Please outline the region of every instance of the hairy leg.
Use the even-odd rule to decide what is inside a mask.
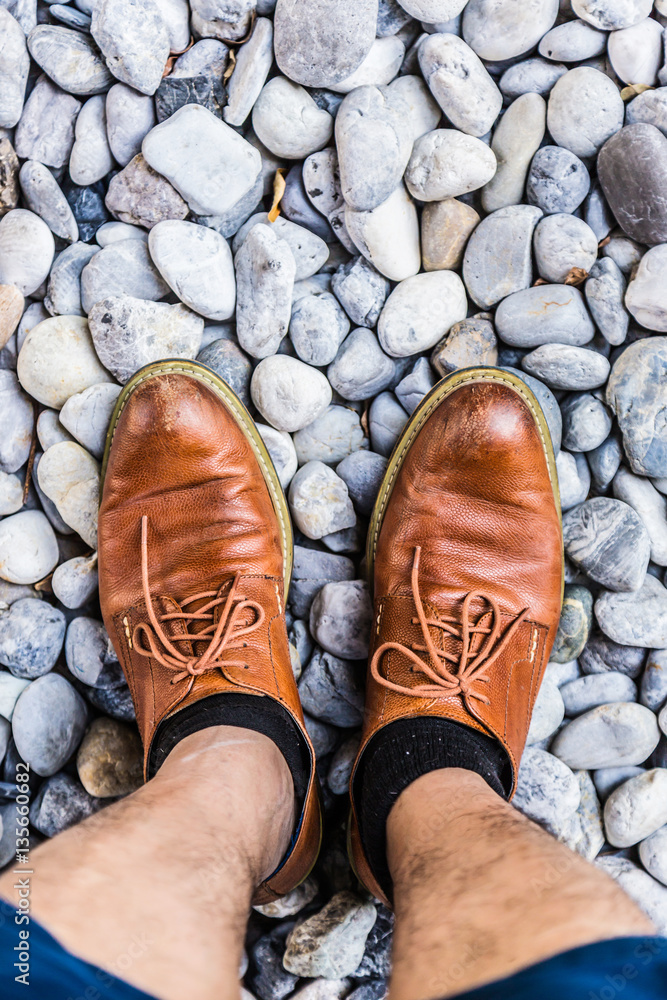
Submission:
[[[593,867],[502,800],[477,773],[456,768],[431,771],[404,790],[392,809],[387,826],[388,860],[393,879],[396,920],[390,1000],[423,1000],[455,994],[501,978],[567,949],[617,936],[655,934],[652,924],[606,874]]]
[[[294,791],[289,768],[274,743],[262,734],[235,727],[212,727],[185,738],[170,754],[155,778],[136,792],[40,847],[32,855],[31,912],[68,950],[163,1000],[231,1000],[239,996],[238,972],[248,912],[255,887],[277,867],[288,846],[294,822]],[[15,878],[10,872],[0,880],[0,895],[13,902]]]

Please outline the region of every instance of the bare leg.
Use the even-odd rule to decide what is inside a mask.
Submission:
[[[390,1000],[423,1000],[455,994],[504,977],[562,951],[599,940],[620,936],[654,934],[652,924],[609,878],[535,825],[495,794],[478,774],[460,769],[443,769],[426,774],[405,789],[390,813],[387,829],[388,859],[394,883],[396,922]]]
[[[135,793],[39,848],[32,856],[32,914],[70,951],[163,1000],[231,1000],[239,996],[238,972],[247,917],[254,888],[277,867],[288,846],[294,822],[294,792],[289,768],[274,743],[260,733],[233,727],[212,727],[185,738],[170,754],[157,776]],[[0,880],[0,895],[14,901],[13,877],[10,873]]]

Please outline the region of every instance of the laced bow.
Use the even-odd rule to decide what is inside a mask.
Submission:
[[[501,613],[494,599],[479,592],[470,592],[463,601],[460,624],[454,617],[427,618],[421,600],[418,579],[421,547],[417,546],[414,553],[411,582],[417,614],[411,624],[420,624],[425,645],[413,643],[410,647],[397,642],[385,642],[376,649],[371,661],[371,674],[379,684],[396,692],[412,697],[429,698],[438,697],[445,698],[460,694],[468,698],[474,698],[486,704],[491,703],[486,696],[472,687],[475,682],[489,683],[487,671],[496,660],[526,617],[529,609],[525,608],[501,635]],[[406,686],[390,681],[380,673],[380,665],[384,656],[390,649],[404,654],[412,663],[411,672],[423,673],[432,683]],[[431,635],[430,628],[442,629],[443,637],[452,636],[463,644],[458,656],[437,648]],[[479,625],[484,613],[472,624],[470,609],[474,598],[479,598],[490,606],[492,617],[490,627]],[[472,651],[472,640],[475,635],[483,635],[487,637],[477,652]],[[425,661],[418,653],[428,653],[429,661]],[[447,663],[455,664],[455,671],[448,670]]]
[[[215,590],[196,594],[182,603],[182,610],[157,616],[151,597],[148,572],[148,518],[143,515],[141,525],[141,569],[143,594],[150,623],[139,622],[133,630],[133,645],[139,655],[152,658],[166,668],[177,672],[170,682],[174,684],[187,677],[194,678],[217,668],[226,676],[225,667],[248,667],[243,660],[220,659],[227,651],[243,648],[247,645],[243,638],[258,630],[266,617],[261,605],[237,593],[241,573],[237,573],[226,596],[219,596]],[[176,645],[183,642],[194,643],[209,642],[205,651],[199,656],[185,655]],[[169,637],[162,626],[163,621],[182,620],[185,624],[184,634]],[[195,632],[189,630],[189,622],[212,622]],[[201,600],[206,602],[195,611],[189,612],[184,609]],[[216,626],[215,622],[215,608],[223,606]],[[246,624],[248,610],[254,614],[254,619],[250,624]],[[143,636],[146,640],[147,648],[139,641]]]

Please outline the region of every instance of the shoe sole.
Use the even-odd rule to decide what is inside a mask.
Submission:
[[[272,460],[253,419],[244,405],[228,384],[209,368],[199,362],[179,359],[167,359],[150,364],[137,371],[124,387],[119,396],[111,416],[101,468],[100,485],[100,502],[111,448],[120,417],[128,400],[136,388],[151,378],[160,375],[174,373],[185,375],[204,384],[216,394],[234,419],[248,441],[257,460],[268,490],[279,523],[284,572],[284,592],[286,597],[289,589],[293,562],[293,535],[287,502]]]
[[[425,423],[442,401],[463,385],[487,383],[501,383],[515,390],[528,406],[538,427],[544,450],[557,511],[562,531],[562,518],[556,461],[548,425],[542,409],[536,397],[528,385],[517,376],[497,368],[475,367],[457,371],[438,382],[422,400],[403,430],[391,454],[370,519],[366,552],[369,587],[373,592],[375,552],[384,516],[399,471],[412,444]],[[561,600],[564,582],[562,578],[561,583]]]

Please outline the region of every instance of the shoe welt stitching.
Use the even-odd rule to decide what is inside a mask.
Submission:
[[[256,451],[252,438],[249,438],[253,452],[266,473],[264,477],[274,501],[274,509],[278,517],[285,555],[289,551],[288,534],[284,521],[280,498],[275,489],[272,481],[271,472],[260,452]],[[143,376],[133,385],[132,392],[144,381],[150,378],[157,373],[171,373],[175,371],[179,371],[191,377],[206,382],[218,393],[218,386],[205,373],[173,365],[162,368],[153,368]],[[244,416],[233,401],[225,398],[224,403],[229,406],[240,425],[245,426]],[[116,416],[109,443],[113,443],[116,429],[122,413],[132,393],[128,393]]]
[[[437,397],[425,409],[411,431],[397,455],[392,472],[378,501],[379,508],[383,509],[393,484],[393,482],[401,468],[403,457],[412,444],[416,436],[421,430],[427,418],[443,401],[443,397]],[[544,448],[548,455],[548,445],[543,434],[538,415],[529,397],[522,388],[507,378],[497,375],[483,376],[483,381],[497,381],[510,386],[523,397],[533,415]],[[480,376],[475,373],[462,378],[456,387],[457,389],[466,382],[480,380]],[[380,517],[376,522],[373,540],[373,552],[375,552],[381,524]],[[553,482],[550,465],[547,461],[549,477],[553,488]]]

